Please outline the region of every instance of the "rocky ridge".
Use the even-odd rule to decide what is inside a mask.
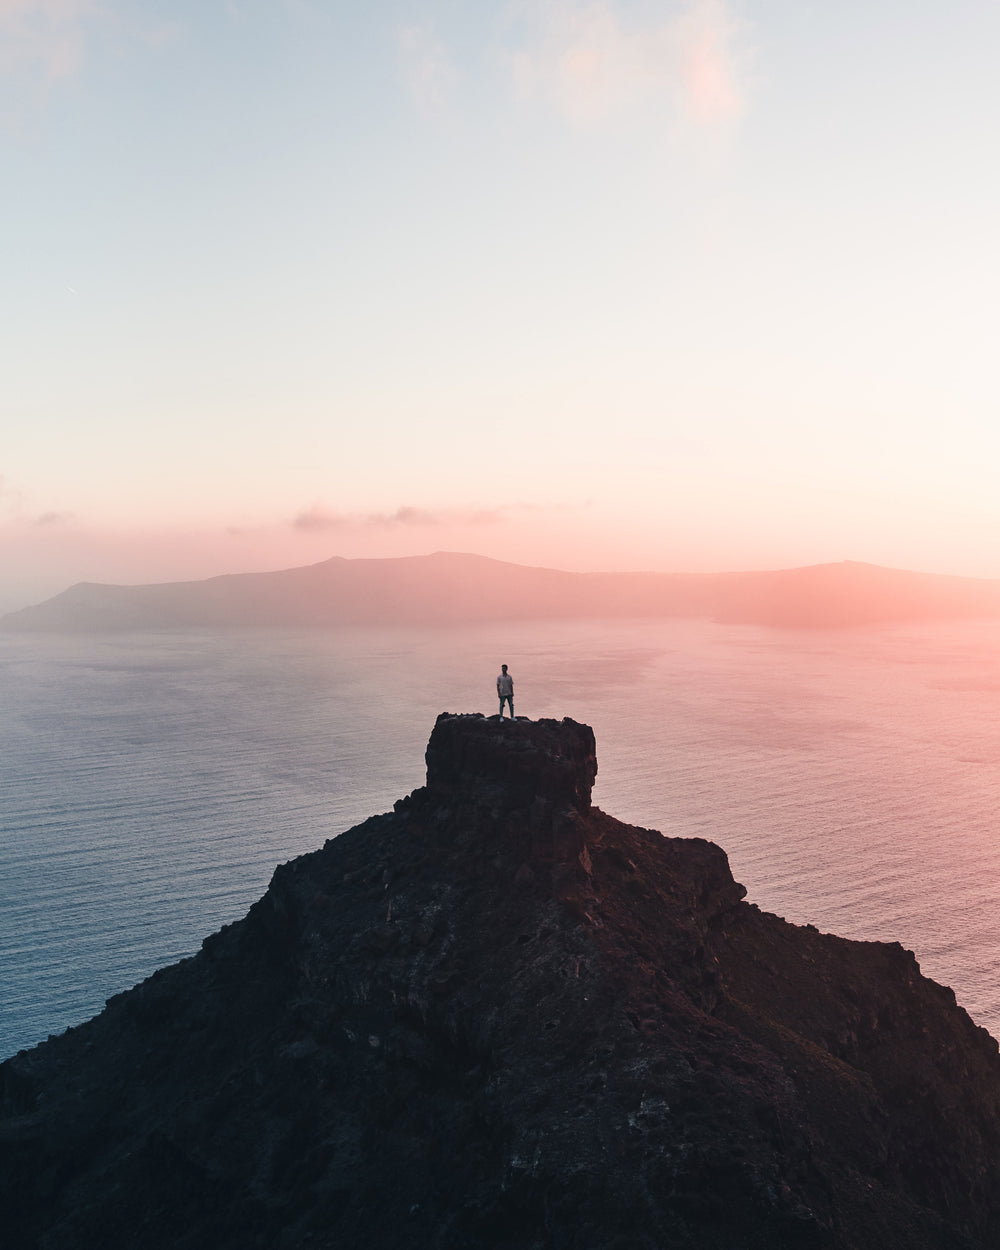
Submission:
[[[852,942],[789,924],[746,903],[720,847],[625,825],[590,805],[597,765],[593,731],[572,721],[528,721],[442,714],[427,746],[427,785],[316,851],[283,865],[245,919],[207,938],[201,952],[112,999],[98,1017],[0,1065],[0,1195],[5,1245],[14,1250],[341,1247],[542,1250],[715,1250],[987,1248],[1000,1244],[1000,1060],[997,1045],[899,945]]]
[[[978,579],[887,568],[850,561],[792,569],[711,574],[585,573],[524,566],[470,554],[439,552],[432,555],[378,559],[333,558],[311,566],[260,573],[229,574],[200,581],[137,585],[80,583],[39,604],[0,616],[0,631],[87,632],[196,628],[289,627],[326,628],[364,624],[434,624],[552,619],[695,617],[784,628],[841,628],[884,622],[1000,616],[1000,580]]]

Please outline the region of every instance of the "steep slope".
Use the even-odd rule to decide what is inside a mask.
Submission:
[[[899,946],[850,942],[789,925],[746,904],[720,848],[621,824],[589,803],[597,763],[592,730],[576,723],[442,715],[427,746],[427,786],[316,851],[282,866],[246,919],[207,939],[201,952],[113,999],[98,1018],[0,1065],[0,1190],[7,1247],[59,1250],[132,1246],[221,1250],[254,1247],[517,1248],[734,1250],[981,1248],[1000,1245],[1000,1062],[996,1045]]]
[[[840,627],[882,621],[1000,615],[1000,581],[923,574],[849,562],[780,571],[712,574],[582,573],[527,567],[468,554],[438,553],[420,557],[350,560],[337,557],[312,566],[262,573],[229,575],[193,582],[130,586],[81,583],[43,603],[0,617],[0,629],[11,631],[98,631],[186,627],[283,626],[323,627],[372,623],[429,624],[520,619],[697,616],[791,628]]]

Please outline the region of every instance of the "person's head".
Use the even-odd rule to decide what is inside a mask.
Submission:
[[[508,666],[506,664],[502,664],[501,667],[502,673],[506,674]]]

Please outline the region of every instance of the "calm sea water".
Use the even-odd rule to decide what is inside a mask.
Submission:
[[[1000,1035],[1000,622],[805,633],[687,622],[534,623],[443,630],[207,631],[85,638],[0,637],[0,1058],[90,1016],[113,994],[199,947],[202,937],[243,914],[265,888],[276,863],[314,848],[424,782],[423,750],[438,711],[494,711],[494,677],[502,659],[515,677],[518,715],[574,717],[595,726],[600,770],[594,801],[617,817],[674,835],[710,837],[726,848],[735,874],[761,908],[850,937],[898,940],[915,951],[925,973],[952,986],[973,1018]]]

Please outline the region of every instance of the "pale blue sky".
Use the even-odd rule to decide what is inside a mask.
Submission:
[[[0,301],[0,606],[12,606],[80,579],[147,580],[308,562],[334,554],[391,554],[457,547],[528,562],[580,567],[712,568],[784,565],[847,558],[1000,577],[995,295],[1000,277],[998,160],[1000,7],[993,3],[497,3],[145,3],[140,0],[0,0],[0,163],[4,256]]]

